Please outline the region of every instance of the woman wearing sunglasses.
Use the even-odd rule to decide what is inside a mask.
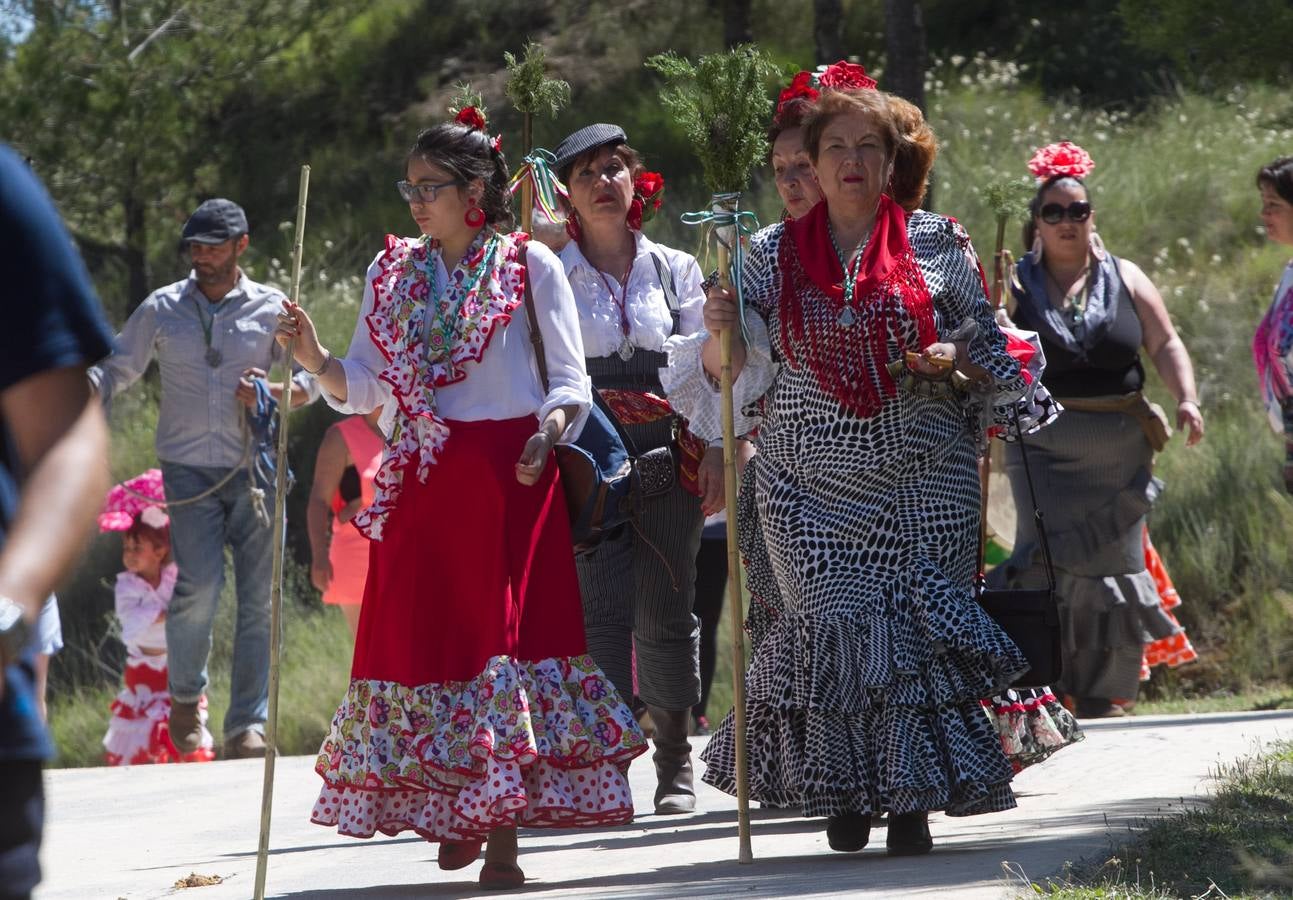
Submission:
[[[1095,165],[1082,148],[1066,142],[1038,149],[1028,165],[1039,182],[1023,237],[1031,249],[1017,265],[1008,310],[1016,326],[1039,333],[1047,361],[1042,382],[1066,409],[1054,424],[1028,438],[1031,466],[1055,564],[1065,647],[1063,680],[1058,686],[1081,718],[1119,715],[1137,696],[1144,649],[1153,642],[1182,633],[1179,625],[1161,604],[1153,576],[1147,569],[1142,535],[1146,518],[1163,484],[1152,475],[1153,453],[1163,448],[1170,430],[1162,410],[1145,399],[1142,356],[1147,356],[1176,402],[1175,422],[1191,447],[1203,437],[1203,424],[1191,362],[1157,289],[1137,265],[1108,253],[1095,229],[1095,215],[1084,179]],[[1038,587],[1046,585],[1032,516],[1019,515],[1012,557],[991,573],[996,585]],[[1007,447],[1007,465],[1017,510],[1031,507],[1017,444]]]

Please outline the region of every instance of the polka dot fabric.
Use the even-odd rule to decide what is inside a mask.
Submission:
[[[482,837],[492,828],[512,825],[562,827],[621,824],[632,820],[632,796],[622,770],[647,747],[639,727],[589,656],[529,662],[496,656],[477,679],[407,687],[393,682],[354,679],[315,764],[325,782],[311,819],[355,838],[411,830],[432,841]]]
[[[757,461],[746,470],[752,482],[753,516],[762,529],[766,557],[754,569],[751,593],[767,593],[768,609],[752,614],[751,631],[759,639],[746,675],[751,797],[780,806],[800,806],[805,815],[942,810],[954,816],[1013,808],[1010,765],[979,700],[1002,690],[1028,663],[971,596],[980,500],[971,423],[980,417],[956,396],[923,397],[902,389],[867,419],[847,414],[807,370],[783,362],[766,396]],[[918,211],[908,221],[908,237],[933,300],[938,333],[945,336],[971,318],[979,327],[970,354],[994,379],[993,405],[1013,403],[1022,393],[1023,383],[984,297],[973,251],[958,224]],[[767,320],[774,358],[786,359],[777,306],[781,282],[780,225],[754,236],[744,286],[751,308]],[[706,782],[735,793],[733,723],[729,714],[705,750]],[[898,319],[889,344],[890,360],[914,338],[915,323]],[[746,559],[754,558],[759,548],[745,545]],[[807,305],[827,300],[819,295],[804,298]]]

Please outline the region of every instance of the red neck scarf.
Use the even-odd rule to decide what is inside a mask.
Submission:
[[[871,236],[858,266],[852,305],[854,324],[844,325],[838,321],[844,306],[844,269],[835,251],[829,227],[827,204],[821,201],[801,219],[787,223],[779,251],[782,275],[782,292],[779,307],[781,337],[787,361],[794,369],[809,368],[824,391],[837,399],[847,411],[864,418],[875,415],[897,389],[886,368],[891,337],[898,345],[899,353],[920,350],[937,340],[931,296],[907,238],[907,216],[899,205],[882,194]],[[904,320],[914,323],[914,345],[909,346],[912,328]]]

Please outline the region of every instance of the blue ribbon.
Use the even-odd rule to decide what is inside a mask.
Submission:
[[[752,211],[739,209],[740,196],[738,192],[714,194],[712,199],[715,206],[731,205],[731,209],[710,210],[685,213],[680,217],[684,224],[718,229],[731,227],[735,234],[734,246],[730,248],[731,252],[728,276],[736,295],[742,338],[748,347],[749,337],[745,321],[745,307],[742,283],[743,259],[743,239],[755,233],[760,227],[756,214]]]

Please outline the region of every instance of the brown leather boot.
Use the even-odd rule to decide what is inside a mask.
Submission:
[[[660,815],[694,813],[696,805],[688,732],[691,710],[666,710],[652,706],[649,711],[655,727],[653,760],[655,764],[658,783],[654,798],[655,812]]]
[[[192,753],[200,747],[202,738],[202,727],[199,715],[199,702],[183,703],[172,700],[168,725],[169,735],[177,750],[182,754]]]
[[[226,740],[224,748],[225,759],[264,758],[266,751],[266,743],[264,737],[252,728],[239,733],[230,740]]]

